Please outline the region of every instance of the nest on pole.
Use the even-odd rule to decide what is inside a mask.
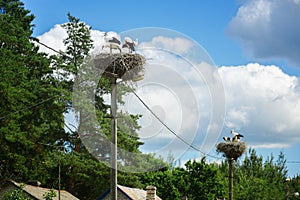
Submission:
[[[110,77],[118,78],[122,78],[124,80],[128,80],[133,79],[138,76],[142,73],[144,72],[144,66],[146,62],[146,60],[142,55],[135,53],[136,54],[128,53],[111,54],[107,53],[102,53],[97,55],[96,55],[93,60],[94,61],[94,65],[101,69],[102,70],[104,70],[105,76]]]
[[[218,153],[223,153],[224,157],[229,158],[227,159],[232,159],[236,160],[238,158],[245,152],[246,148],[246,143],[244,142],[220,142],[222,143],[218,143],[216,147]]]

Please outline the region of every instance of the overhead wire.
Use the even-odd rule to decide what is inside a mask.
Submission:
[[[8,117],[12,115],[23,111],[28,110],[35,107],[39,106],[45,103],[46,102],[47,102],[58,97],[58,95],[53,97],[52,97],[39,102],[33,105],[17,110],[1,117],[0,116],[0,120],[1,120]]]
[[[214,156],[207,153],[206,153],[199,148],[196,147],[187,141],[173,130],[162,120],[161,120],[159,116],[153,112],[153,111],[142,99],[132,88],[128,83],[127,85],[131,91],[136,97],[144,106],[161,124],[175,136],[184,143],[191,148],[197,151],[206,156],[214,158],[220,160],[218,159],[223,159],[220,157]]]
[[[1,20],[1,22],[5,23],[5,24],[10,26],[11,27],[17,32],[26,37],[30,40],[37,43],[54,52],[63,56],[70,57],[68,56],[62,52],[57,50],[50,46],[42,42],[37,38],[32,36],[27,36],[29,35],[24,32],[26,31],[20,30],[22,29],[16,27],[15,25],[4,20]]]
[[[28,39],[33,41],[55,52],[61,55],[66,56],[65,54],[61,52],[56,50],[48,45],[45,44],[39,41],[39,39],[31,36],[29,36],[22,30],[18,28],[11,23],[6,22],[8,21],[2,20],[0,21],[3,22],[11,27],[17,32],[28,38]],[[19,112],[33,108],[42,104],[58,97],[59,95],[52,97],[45,100],[43,100],[35,104],[18,110],[8,114],[0,117],[0,121],[1,120]]]

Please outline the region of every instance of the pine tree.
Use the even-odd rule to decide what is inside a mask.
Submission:
[[[63,120],[64,105],[61,99],[61,90],[57,87],[56,82],[52,77],[53,71],[50,66],[50,60],[42,53],[38,53],[38,47],[30,41],[33,25],[31,24],[34,18],[30,11],[26,10],[23,3],[17,0],[1,1],[1,6],[6,10],[5,14],[0,14],[0,69],[1,71],[0,78],[0,165],[1,169],[0,180],[4,180],[9,177],[22,181],[38,178],[40,181],[45,182],[47,174],[40,173],[42,162],[47,153],[47,149],[42,144],[58,144],[61,138],[65,138]]]

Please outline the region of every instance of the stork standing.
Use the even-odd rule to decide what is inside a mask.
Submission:
[[[230,137],[223,137],[223,140],[227,142],[230,142],[231,141]]]
[[[123,43],[122,48],[128,48],[130,53],[133,53],[131,52],[135,51],[135,46],[139,45],[138,44],[138,40],[137,38],[134,42],[130,37],[125,37]]]
[[[241,137],[245,137],[244,136],[238,133],[233,130],[231,130],[231,134],[233,135],[232,140],[234,142],[239,142]]]
[[[107,47],[111,48],[110,49],[110,53],[112,53],[112,49],[118,49],[120,52],[121,54],[121,47],[120,49],[121,42],[117,35],[114,35],[106,33],[104,35],[104,39],[106,43],[102,46],[102,50],[103,49]]]

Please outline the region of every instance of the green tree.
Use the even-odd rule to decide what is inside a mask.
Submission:
[[[285,180],[287,172],[286,170],[284,154],[281,152],[279,156],[277,161],[275,163],[273,155],[268,158],[264,160],[262,156],[258,156],[254,149],[249,149],[248,153],[245,157],[241,164],[236,163],[234,174],[234,187],[234,198],[237,199],[284,199],[285,195]]]
[[[202,158],[201,161],[187,161],[185,165],[185,169],[180,167],[172,168],[173,169],[168,168],[149,173],[142,175],[141,180],[144,185],[153,185],[157,187],[157,192],[159,196],[163,199],[180,199],[185,196],[189,199],[213,199],[220,198],[225,196],[225,189],[224,178],[216,165],[206,163],[205,158]]]
[[[189,178],[187,182],[191,184],[188,187],[188,191],[187,191],[189,199],[213,199],[217,198],[225,196],[224,195],[224,191],[225,187],[223,180],[223,178],[215,165],[211,164],[206,164],[205,158],[206,157],[202,158],[200,162],[193,161],[188,161],[185,165],[189,176],[187,177]]]
[[[24,8],[24,4],[17,0],[1,1],[1,6],[5,8],[6,14],[0,15],[0,71],[1,69],[0,81],[0,165],[4,173],[1,172],[1,182],[8,177],[24,181],[35,179],[39,179],[43,184],[45,181],[44,176],[40,176],[40,168],[42,161],[47,155],[45,147],[39,143],[53,144],[58,144],[61,138],[65,138],[63,114],[65,107],[61,98],[61,88],[57,87],[56,81],[52,77],[53,71],[50,65],[50,60],[42,53],[38,53],[38,47],[30,41],[33,25],[31,24],[34,17],[30,12]]]
[[[20,189],[16,189],[16,190],[5,193],[2,200],[30,200],[30,198],[25,194],[24,193],[21,187]]]
[[[43,193],[43,198],[46,200],[53,200],[54,197],[56,197],[56,194],[54,190],[52,189],[50,189],[50,191],[44,194]]]
[[[64,63],[67,67],[67,70],[74,75],[77,75],[81,65],[93,46],[93,41],[91,38],[91,27],[86,24],[85,23],[80,21],[80,19],[73,16],[69,13],[68,12],[68,16],[69,22],[62,25],[63,28],[67,31],[68,37],[64,39],[64,45],[67,47],[65,53],[66,57],[64,57]]]
[[[66,106],[66,112],[75,112],[72,109],[73,106],[72,97],[74,82],[75,79],[78,74],[78,72],[82,66],[86,57],[88,56],[89,52],[93,46],[93,42],[91,38],[91,27],[86,24],[79,19],[75,17],[68,13],[68,18],[69,22],[61,25],[66,31],[68,36],[63,41],[66,48],[66,52],[61,52],[57,55],[51,56],[52,60],[52,64],[55,70],[56,74],[56,79],[64,90],[63,94]],[[69,129],[68,134],[68,138],[65,142],[70,145],[68,146],[77,152],[86,151],[80,140],[79,137],[78,131],[76,130]],[[79,109],[79,117],[80,121],[79,124],[81,124],[84,117]]]

